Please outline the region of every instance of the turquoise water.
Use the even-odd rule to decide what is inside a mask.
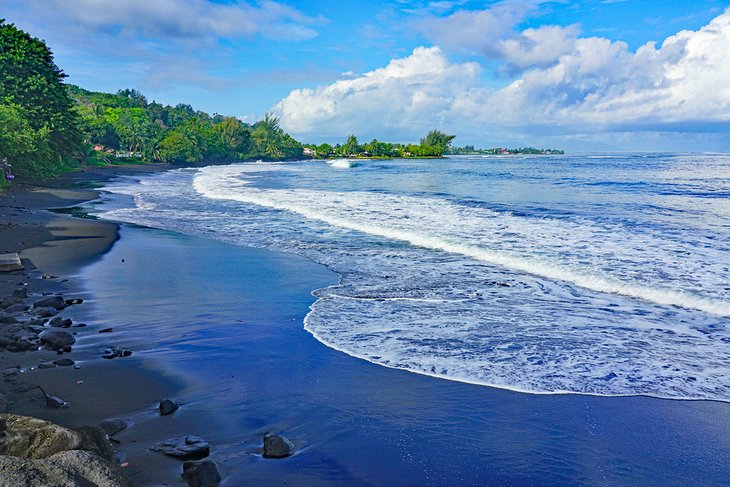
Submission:
[[[235,165],[181,170],[113,183],[108,200],[96,210],[106,217],[165,230],[126,226],[112,251],[84,272],[100,327],[114,324],[116,339],[163,372],[187,381],[176,400],[185,404],[170,426],[177,433],[199,434],[212,441],[212,457],[223,469],[229,485],[566,485],[722,485],[730,482],[730,407],[728,401],[727,281],[729,157],[665,155],[658,157],[458,159],[442,161],[381,161],[340,168],[321,162]],[[297,455],[281,462],[262,459],[258,450],[263,433],[284,432],[298,447]],[[160,419],[141,411],[137,429]],[[170,480],[180,466],[171,462]]]

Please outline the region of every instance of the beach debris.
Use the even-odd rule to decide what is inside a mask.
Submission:
[[[164,399],[159,404],[159,411],[161,415],[167,415],[171,414],[177,410],[180,406],[168,399]]]
[[[113,332],[113,328],[106,328],[98,331],[100,332],[98,333],[109,333]]]
[[[40,390],[43,394],[45,398],[46,402],[46,407],[48,408],[57,409],[62,408],[66,408],[70,407],[70,403],[67,402],[56,396],[51,395],[47,394],[41,386],[37,385],[36,388]]]
[[[113,418],[104,420],[99,423],[99,427],[109,436],[111,436],[127,428],[128,424],[126,420],[119,418]]]
[[[8,253],[0,255],[0,272],[8,272],[21,270],[25,269],[23,265],[18,254],[16,253]]]
[[[66,306],[65,302],[62,296],[57,295],[42,298],[34,302],[33,307],[36,308],[52,307],[58,310],[63,310]]]
[[[210,447],[207,441],[200,437],[192,435],[168,439],[162,441],[149,449],[166,455],[185,460],[198,460],[204,458],[209,455]]]
[[[61,330],[57,330],[44,330],[39,336],[41,343],[49,348],[53,350],[61,350],[65,347],[75,343],[75,339],[71,333]]]
[[[70,318],[66,318],[59,316],[54,316],[49,322],[50,327],[63,328],[69,328],[73,323]]]
[[[107,359],[113,359],[119,357],[126,357],[132,355],[132,351],[121,348],[111,347],[106,349],[102,355],[102,358]]]
[[[83,303],[83,299],[79,298],[73,298],[71,299],[66,299],[64,302],[66,306],[71,306],[81,304]]]
[[[274,434],[266,434],[263,439],[263,456],[267,458],[282,458],[290,456],[294,453],[294,447],[293,443],[283,436]]]
[[[182,476],[187,483],[189,487],[215,487],[219,485],[221,481],[221,477],[217,465],[208,459],[203,461],[188,461],[184,462]]]
[[[75,361],[71,359],[67,358],[62,358],[64,359],[59,359],[54,361],[53,363],[58,366],[73,366],[75,363]]]

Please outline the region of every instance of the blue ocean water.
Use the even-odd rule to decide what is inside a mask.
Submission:
[[[730,400],[730,156],[719,154],[585,154],[554,157],[453,157],[442,160],[419,160],[253,163],[178,170],[117,181],[105,189],[134,198],[132,207],[106,209],[103,217],[241,245],[298,254],[325,265],[342,277],[336,285],[314,290],[316,299],[302,326],[325,345],[373,363],[446,379],[539,394],[575,393],[611,396],[646,395],[660,398]]]

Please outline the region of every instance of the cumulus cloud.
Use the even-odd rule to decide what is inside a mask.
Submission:
[[[379,130],[388,129],[400,133],[399,129],[422,130],[436,124],[447,123],[449,117],[470,93],[470,88],[476,85],[480,70],[478,64],[473,62],[454,64],[450,62],[438,47],[418,47],[407,57],[392,60],[386,67],[316,88],[294,90],[275,106],[274,110],[281,118],[283,127],[295,133],[341,134],[346,132],[369,133],[374,126]]]
[[[426,127],[439,126],[458,133],[475,133],[498,129],[557,135],[609,131],[624,132],[699,131],[711,132],[730,124],[730,64],[726,61],[730,46],[730,13],[730,8],[698,31],[682,31],[668,38],[659,46],[651,42],[632,52],[625,43],[597,37],[566,39],[571,36],[553,35],[552,27],[523,31],[522,36],[535,42],[523,46],[518,39],[502,46],[511,61],[527,66],[520,77],[501,89],[488,88],[480,78],[480,65],[473,62],[452,63],[439,47],[419,47],[408,57],[393,60],[384,68],[313,89],[294,90],[275,107],[287,129],[299,134],[343,134],[348,132],[361,133],[376,126],[383,132],[404,131],[416,136]],[[538,62],[553,42],[561,54],[549,63]]]
[[[509,70],[518,70],[536,66],[545,66],[554,62],[562,55],[570,51],[579,33],[578,25],[571,25],[566,27],[554,26],[546,26],[518,31],[517,26],[531,16],[539,13],[540,7],[546,1],[530,0],[506,0],[484,10],[459,10],[445,17],[437,15],[425,15],[414,22],[415,27],[432,42],[452,52],[482,55],[490,59],[505,61]]]
[[[730,121],[730,88],[726,80],[730,78],[730,65],[727,61],[727,54],[730,50],[730,9],[697,31],[682,31],[668,38],[659,47],[650,42],[632,53],[623,42],[614,42],[601,38],[587,38],[577,39],[571,51],[561,56],[556,64],[546,68],[529,70],[524,76],[493,95],[492,100],[498,108],[493,115],[502,120],[517,123],[557,123],[565,125],[588,123],[603,127],[635,125],[668,126]]]

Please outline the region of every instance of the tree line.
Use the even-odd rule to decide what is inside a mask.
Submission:
[[[351,157],[398,158],[423,157],[440,157],[447,153],[455,136],[446,134],[434,129],[421,139],[419,144],[406,144],[383,142],[376,139],[364,144],[359,144],[356,135],[349,135],[344,143],[333,146],[327,143],[319,144],[304,144],[305,153],[314,157],[325,158]]]
[[[155,102],[148,103],[147,99],[137,90],[127,89],[111,94],[91,92],[75,86],[69,86],[69,92],[75,102],[82,132],[85,137],[87,157],[108,160],[112,157],[121,157],[135,159],[146,162],[164,162],[176,164],[186,164],[246,159],[261,159],[274,160],[300,158],[303,154],[303,146],[282,130],[276,117],[267,113],[263,120],[250,125],[242,122],[236,118],[196,111],[188,104],[179,104],[173,107]]]

